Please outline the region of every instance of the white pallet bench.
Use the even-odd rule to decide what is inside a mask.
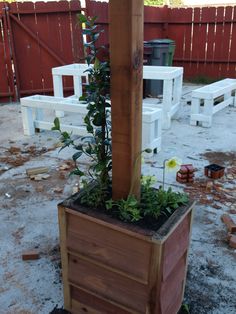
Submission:
[[[66,98],[40,95],[35,95],[21,98],[21,107],[23,124],[24,134],[31,136],[35,133],[35,129],[51,130],[53,123],[44,120],[44,115],[43,110],[58,110],[64,112],[76,113],[82,119],[87,113],[87,103],[78,101],[75,97]],[[142,143],[143,141],[142,149],[150,148],[157,151],[161,151],[161,130],[162,110],[158,108],[143,107],[143,121],[142,126],[143,132]],[[72,132],[77,135],[84,136],[88,135],[85,126],[79,126],[67,124],[61,124],[61,130]]]
[[[171,120],[180,107],[180,103],[182,91],[183,73],[183,67],[152,66],[143,66],[143,78],[147,80],[163,80],[163,101],[158,107],[163,109],[163,114],[162,129],[169,129],[171,125]],[[63,66],[57,67],[52,69],[54,92],[54,96],[59,97],[63,97],[63,76],[73,76],[75,96],[79,97],[82,96],[82,77],[85,76],[88,81],[88,75],[85,71],[89,67],[85,64],[70,64]],[[56,114],[58,117],[62,117],[64,113],[57,111]],[[155,104],[151,105],[150,103],[150,107],[157,108]]]
[[[236,79],[227,78],[222,80],[205,86],[195,90],[192,93],[191,113],[190,120],[191,125],[195,126],[201,123],[203,127],[211,127],[212,123],[212,118],[215,113],[221,110],[230,105],[236,106]],[[215,102],[221,97],[223,100],[219,102]]]

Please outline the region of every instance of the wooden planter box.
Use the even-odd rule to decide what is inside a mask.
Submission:
[[[139,227],[117,221],[101,213],[96,212],[75,204],[76,197],[75,195],[69,199],[58,205],[59,213],[60,239],[62,263],[62,270],[64,289],[64,298],[65,308],[74,314],[85,313],[94,314],[103,313],[112,314],[146,313],[173,314],[177,313],[182,303],[186,274],[188,249],[190,240],[193,203],[186,207],[179,208],[156,233]]]

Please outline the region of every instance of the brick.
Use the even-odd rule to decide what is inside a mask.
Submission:
[[[222,222],[226,225],[227,228],[230,233],[235,233],[236,231],[236,225],[230,216],[226,214],[223,214],[221,217]]]
[[[230,234],[228,238],[229,238],[229,246],[235,249],[236,249],[236,235]]]
[[[196,171],[195,170],[192,164],[183,164],[185,165],[181,165],[181,167],[179,171],[179,172],[183,174],[188,174],[186,173],[191,174],[192,174]]]
[[[38,257],[40,257],[38,252],[33,250],[31,251],[27,251],[22,254],[22,260],[26,261],[29,260],[36,260],[40,258]]]
[[[181,165],[181,169],[180,167],[179,173],[183,174],[187,174],[188,173],[188,169],[185,165]]]
[[[177,182],[182,183],[187,183],[187,179],[183,179],[177,176],[176,179]]]
[[[187,179],[188,178],[188,174],[186,173],[187,174],[183,174],[179,172],[177,172],[177,176],[181,179]]]

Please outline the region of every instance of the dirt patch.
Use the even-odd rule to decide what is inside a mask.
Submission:
[[[48,147],[50,148],[44,147],[37,147],[34,145],[33,145],[26,147],[24,146],[20,147],[16,146],[12,146],[4,151],[0,157],[0,162],[1,162],[9,166],[16,167],[23,165],[25,162],[29,161],[32,157],[36,157],[41,155],[45,153],[56,149],[56,147]],[[0,173],[4,171],[4,169],[0,169]]]
[[[215,163],[221,165],[221,166],[234,165],[236,166],[236,152],[220,152],[208,151],[200,155],[201,156],[208,160],[210,164]]]

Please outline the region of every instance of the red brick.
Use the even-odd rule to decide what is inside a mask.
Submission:
[[[176,179],[177,182],[182,183],[187,183],[187,179],[183,179],[177,176]]]
[[[232,233],[236,232],[236,225],[230,216],[226,214],[223,214],[221,217],[222,222],[225,223],[226,226],[230,233]]]
[[[235,249],[236,249],[236,235],[230,234],[229,239],[229,246]]]
[[[37,251],[33,251],[33,250],[31,251],[27,251],[22,254],[22,260],[26,261],[27,260],[35,260],[39,259],[39,253]]]

